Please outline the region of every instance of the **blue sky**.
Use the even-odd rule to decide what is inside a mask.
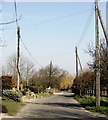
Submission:
[[[95,22],[93,11],[91,15],[90,12],[92,8],[92,12],[93,10],[93,4],[95,3],[89,2],[69,2],[65,3],[61,2],[51,2],[53,3],[44,2],[38,3],[40,2],[34,2],[30,3],[24,2],[17,2],[18,19],[20,15],[22,19],[18,22],[21,29],[21,37],[27,47],[32,55],[43,67],[49,64],[50,60],[52,60],[54,65],[56,65],[66,70],[70,73],[75,75],[75,46],[79,45],[78,46],[78,48],[79,56],[81,60],[83,68],[87,68],[87,62],[91,59],[88,54],[85,53],[84,50],[87,50],[87,46],[91,40],[94,44],[95,40]],[[8,25],[2,26],[3,29],[2,34],[2,39],[6,41],[7,46],[3,48],[3,54],[2,59],[4,65],[7,61],[9,56],[10,56],[16,52],[17,39],[16,30],[16,23]],[[14,3],[13,2],[11,3],[5,2],[2,7],[3,11],[2,12],[2,21],[5,22],[15,19]],[[105,2],[101,3],[99,3],[99,4],[103,18],[106,24],[105,18],[106,19],[105,13],[106,9]],[[28,54],[21,42],[21,52],[31,60],[32,60]],[[87,23],[87,25],[85,31],[86,35],[83,34],[82,39],[81,38],[82,33],[84,28]],[[37,70],[41,67],[37,64],[34,64]],[[101,28],[100,31],[100,35],[102,38],[103,34]],[[87,19],[90,18],[89,20]],[[89,25],[89,30],[88,28]]]

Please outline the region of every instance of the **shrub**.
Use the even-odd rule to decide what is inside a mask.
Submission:
[[[82,101],[82,103],[91,105],[95,103],[95,98],[93,97],[88,96],[84,96],[82,99],[81,103]]]
[[[6,106],[0,104],[0,114],[1,112],[4,113],[8,113],[8,111],[6,107]]]
[[[27,92],[26,90],[26,96],[30,96],[31,92],[29,89]]]
[[[12,76],[2,76],[1,78],[2,86],[3,90],[8,89],[12,89]]]
[[[6,97],[7,99],[11,99],[15,101],[20,102],[22,97],[22,93],[19,91],[7,90],[3,90],[3,97]]]
[[[26,91],[24,90],[22,91],[21,91],[23,95],[26,95]]]
[[[32,92],[37,93],[44,92],[44,89],[42,87],[34,86],[29,86],[29,88]]]

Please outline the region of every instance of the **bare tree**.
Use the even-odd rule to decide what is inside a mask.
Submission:
[[[27,82],[26,83],[28,87],[28,81],[33,75],[33,70],[34,64],[32,62],[28,61],[26,61],[25,68],[25,79]]]
[[[33,72],[34,66],[33,62],[32,62],[27,58],[23,56],[21,56],[20,59],[20,74],[22,79],[27,80],[31,78]],[[8,65],[7,63],[8,69],[8,74],[12,74],[10,75],[15,76],[17,75],[17,70],[16,59],[16,55],[15,54],[11,56],[8,58]]]

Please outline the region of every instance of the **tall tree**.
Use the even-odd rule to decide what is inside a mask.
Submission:
[[[54,66],[53,65],[50,71],[50,67],[49,65],[44,68],[42,68],[38,71],[36,73],[33,77],[34,78],[30,79],[29,84],[30,82],[30,86],[38,86],[40,89],[40,87],[44,89],[45,90],[47,88],[52,87],[50,88],[62,89],[66,89],[70,88],[71,84],[72,86],[72,81],[69,76],[69,73],[64,70],[59,68],[60,67]],[[61,82],[63,86],[61,87],[60,88]]]
[[[73,83],[73,92],[76,92],[74,93],[81,95],[83,95],[87,92],[84,90],[91,89],[92,90],[94,86],[95,82],[94,73],[90,70],[84,70],[86,71],[82,71],[84,72],[78,76],[78,79],[75,79]]]
[[[21,78],[25,80],[27,80],[31,78],[33,74],[32,74],[34,70],[34,65],[32,61],[31,61],[27,58],[23,56],[21,56],[20,59],[20,70]],[[9,74],[13,76],[17,76],[17,72],[16,59],[16,55],[13,55],[9,57],[8,60],[8,74]]]
[[[104,39],[101,39],[100,48],[100,75],[101,89],[103,88],[107,88],[108,90],[108,45],[106,44]],[[96,60],[95,55],[96,51],[94,46],[93,48],[93,43],[92,45],[90,44],[88,48],[88,52],[92,58],[92,62],[90,63],[88,63],[88,64],[91,70],[92,69],[95,73],[96,69]]]

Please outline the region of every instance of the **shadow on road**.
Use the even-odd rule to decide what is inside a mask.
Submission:
[[[54,103],[41,103],[44,105],[57,106],[55,107],[59,106],[57,107],[62,107],[75,108],[77,107],[78,108],[82,106],[80,104],[72,103],[64,103],[56,102]]]
[[[72,94],[66,94],[64,95],[60,95],[58,96],[69,97],[74,97],[76,95]]]
[[[77,108],[81,109],[82,106],[80,104],[76,103],[68,103],[60,101],[52,100],[54,101],[48,102],[41,102],[43,103],[39,102],[31,102],[33,101],[25,102],[31,104],[45,105],[53,106],[54,108],[54,106],[57,107],[61,107],[74,108],[79,109]],[[58,95],[58,96],[60,99],[63,98],[69,99],[66,97],[68,97],[72,98],[73,96],[73,94],[63,94],[65,95],[61,94],[63,95]]]
[[[83,120],[85,119],[77,118],[68,118],[62,117],[64,118],[4,118],[1,120]],[[106,119],[98,118],[95,118],[91,119],[86,119],[89,120],[108,120]]]
[[[68,118],[62,117],[64,118],[4,118],[1,120],[83,120],[85,119],[72,118]],[[92,119],[95,120],[101,120],[99,119]]]
[[[27,103],[32,104],[36,104],[40,105],[38,104],[42,105],[46,105],[58,107],[62,107],[73,108],[78,108],[76,109],[83,107],[79,104],[75,103],[64,103],[60,102],[50,103],[37,103],[31,102],[25,102]]]

